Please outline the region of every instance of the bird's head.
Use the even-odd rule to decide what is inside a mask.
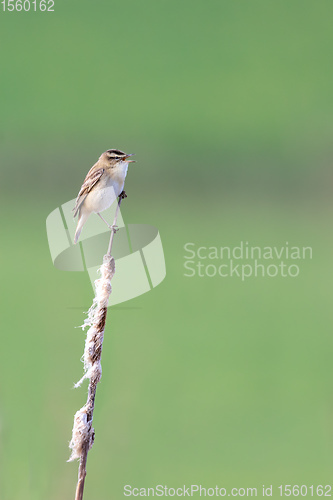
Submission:
[[[114,167],[123,163],[129,163],[134,162],[136,161],[127,159],[134,155],[132,154],[126,154],[125,152],[115,149],[109,149],[101,155],[100,160],[101,160],[111,167]]]

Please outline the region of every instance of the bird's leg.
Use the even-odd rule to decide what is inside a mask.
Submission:
[[[128,198],[127,197],[127,195],[125,191],[124,190],[120,193],[119,198],[120,199]]]
[[[110,230],[112,226],[109,225],[107,221],[103,218],[101,214],[97,212],[97,214],[103,221],[108,227]]]
[[[97,212],[97,214],[105,223],[108,227],[110,229],[114,231],[115,233],[118,229],[118,226],[114,225],[109,225],[107,221],[102,217],[100,213]]]

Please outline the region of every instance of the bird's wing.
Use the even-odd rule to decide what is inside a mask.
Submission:
[[[73,209],[74,213],[74,217],[76,216],[80,207],[88,194],[95,185],[100,179],[104,172],[104,168],[98,167],[94,165],[89,171],[82,185],[77,197],[75,206]]]

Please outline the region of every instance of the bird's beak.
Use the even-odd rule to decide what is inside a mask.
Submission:
[[[127,160],[127,158],[128,158],[134,155],[135,154],[128,154],[127,156],[126,154],[125,160]],[[127,163],[133,162],[137,162],[134,160],[128,160]]]

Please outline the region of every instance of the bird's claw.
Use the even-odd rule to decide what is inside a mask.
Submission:
[[[127,197],[127,195],[125,191],[124,190],[120,193],[119,198],[120,199],[128,198]]]

